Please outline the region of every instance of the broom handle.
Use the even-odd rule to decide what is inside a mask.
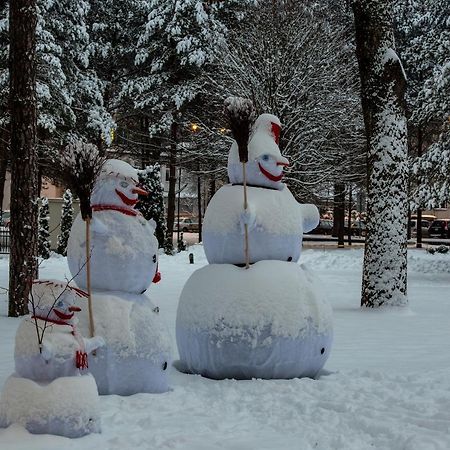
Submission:
[[[249,261],[249,251],[248,230],[248,224],[244,224],[244,236],[245,248],[244,246],[246,264],[245,267],[247,270],[250,266]],[[243,179],[244,201],[244,208],[246,211],[248,207],[247,192],[246,168],[246,166],[245,162],[242,163],[243,169]]]
[[[86,264],[87,282],[88,302],[89,324],[90,336],[94,338],[95,332],[92,303],[91,286],[91,281],[90,258],[90,219],[91,218],[87,217],[85,222],[86,226]]]

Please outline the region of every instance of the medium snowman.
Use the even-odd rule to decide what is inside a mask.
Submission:
[[[93,213],[91,228],[91,275],[94,289],[127,292],[141,294],[149,287],[152,281],[159,282],[159,275],[157,271],[158,243],[154,235],[155,225],[153,221],[147,221],[135,207],[139,195],[147,195],[146,191],[139,187],[137,171],[129,164],[120,160],[113,159],[105,161],[91,195],[91,205]],[[85,226],[80,213],[73,224],[68,243],[68,261],[70,270],[79,286],[87,288],[85,241]]]
[[[186,372],[200,374],[214,379],[233,378],[237,379],[316,377],[328,358],[332,341],[332,309],[319,293],[311,273],[296,263],[299,259],[303,233],[316,227],[319,220],[318,209],[313,205],[300,205],[294,198],[287,187],[281,182],[288,160],[281,155],[278,144],[281,125],[278,117],[265,113],[256,120],[248,142],[248,160],[245,164],[247,185],[248,208],[244,209],[243,167],[239,159],[237,143],[232,144],[228,161],[228,171],[231,184],[221,188],[211,200],[205,214],[203,233],[204,248],[209,264],[194,272],[185,285],[181,294],[177,312],[176,333],[181,366]],[[249,267],[243,267],[246,262],[244,235],[244,227],[248,229]]]
[[[30,301],[30,315],[22,321],[16,333],[15,346],[15,373],[6,382],[0,401],[0,425],[7,426],[13,423],[21,424],[30,432],[40,434],[46,433],[72,437],[78,437],[94,432],[100,432],[100,420],[98,408],[98,392],[94,378],[87,371],[89,354],[103,345],[105,341],[100,337],[85,339],[78,330],[75,314],[82,309],[75,304],[86,297],[86,293],[80,289],[56,280],[36,280],[33,285]]]
[[[206,211],[203,226],[203,241],[206,256],[210,264],[220,263],[245,264],[243,237],[244,224],[248,225],[249,235],[249,259],[251,264],[261,260],[299,261],[303,234],[315,228],[319,222],[319,214],[316,206],[309,204],[299,204],[282,181],[284,168],[289,165],[289,161],[281,155],[278,145],[281,126],[279,119],[272,114],[262,114],[256,119],[248,146],[248,161],[246,165],[248,208],[244,213],[243,206],[243,172],[236,142],[232,145],[228,159],[228,172],[231,184],[222,187],[211,200]]]
[[[158,269],[158,242],[154,235],[155,225],[153,221],[147,221],[135,207],[138,200],[138,195],[145,195],[146,191],[139,187],[137,171],[129,164],[121,160],[111,159],[105,162],[97,179],[91,198],[92,215],[90,240],[91,252],[91,280],[94,323],[96,333],[104,337],[106,343],[90,361],[89,369],[96,379],[100,394],[110,394],[129,395],[141,392],[164,392],[168,390],[168,370],[171,360],[171,348],[169,335],[158,313],[158,309],[144,293],[152,283],[160,280]],[[67,256],[70,271],[77,285],[83,288],[87,288],[85,242],[85,226],[80,214],[74,222],[69,238]],[[89,319],[85,310],[80,313],[80,329],[87,334],[89,328]]]

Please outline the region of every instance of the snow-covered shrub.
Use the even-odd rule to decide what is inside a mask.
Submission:
[[[50,242],[49,219],[50,221],[48,198],[42,196],[39,211],[39,218],[38,241],[38,255],[47,260],[50,256]]]
[[[63,195],[63,203],[61,216],[60,227],[60,234],[58,235],[57,246],[57,253],[66,256],[67,252],[67,243],[73,221],[73,213],[74,213],[72,204],[73,198],[71,192],[68,188]]]

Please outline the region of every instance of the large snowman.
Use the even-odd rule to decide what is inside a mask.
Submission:
[[[103,165],[91,197],[92,215],[90,240],[91,252],[91,280],[94,323],[96,333],[104,337],[106,343],[91,360],[89,368],[96,380],[100,394],[110,394],[129,395],[140,392],[164,392],[168,390],[168,369],[171,361],[170,338],[156,307],[144,293],[152,282],[158,282],[160,278],[158,270],[158,244],[154,234],[154,221],[148,222],[135,208],[139,194],[145,195],[145,191],[138,186],[137,170],[124,161],[110,159]],[[86,288],[85,225],[80,214],[73,223],[68,243],[68,264],[76,283],[81,287]],[[85,333],[89,329],[87,312],[80,313],[80,327]]]
[[[194,272],[187,282],[181,294],[177,313],[176,332],[181,365],[185,371],[217,379],[230,379],[315,377],[328,359],[332,341],[332,321],[331,308],[318,292],[312,274],[296,263],[299,259],[303,233],[317,227],[319,216],[316,206],[299,204],[281,181],[284,167],[289,163],[280,153],[278,141],[281,124],[277,117],[265,113],[256,120],[248,143],[247,182],[248,209],[244,210],[243,173],[236,142],[231,146],[228,162],[228,172],[231,184],[221,188],[212,199],[205,213],[203,241],[206,256],[210,264]],[[248,229],[250,267],[245,269],[244,232],[245,225]]]
[[[100,432],[99,404],[97,387],[94,378],[87,372],[89,354],[103,345],[104,341],[99,337],[85,339],[78,330],[75,312],[80,312],[80,307],[75,304],[87,295],[81,290],[66,283],[53,280],[39,280],[34,283],[30,300],[30,314],[20,324],[16,334],[15,345],[15,373],[7,379],[0,400],[0,426],[8,426],[13,423],[20,424],[32,433],[43,434],[54,434],[69,437],[78,437],[94,432]]]
[[[278,145],[281,124],[276,116],[269,114],[261,114],[255,122],[248,146],[248,160],[246,164],[248,207],[248,212],[243,212],[243,172],[236,142],[232,145],[228,160],[228,172],[231,184],[222,187],[211,200],[206,211],[203,226],[203,241],[206,256],[210,264],[219,263],[244,264],[245,260],[243,241],[243,231],[245,222],[249,229],[249,250],[251,263],[262,260],[299,261],[303,234],[315,228],[319,222],[319,213],[314,205],[298,203],[282,180],[284,167],[289,165],[288,160],[281,155]]]

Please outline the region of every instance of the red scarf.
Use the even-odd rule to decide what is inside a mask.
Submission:
[[[121,207],[116,205],[108,204],[94,204],[96,205],[92,205],[92,210],[95,211],[99,211],[112,210],[120,212],[126,215],[133,216],[137,216],[142,214],[138,211],[133,209]]]

